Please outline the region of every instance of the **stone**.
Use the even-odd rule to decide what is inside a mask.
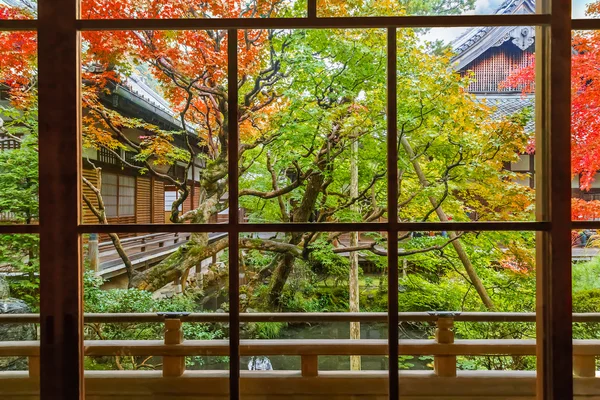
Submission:
[[[37,340],[37,332],[35,324],[0,324],[0,341],[22,341]],[[23,314],[32,312],[29,307],[25,302],[17,299],[7,297],[0,300],[0,314]],[[6,357],[0,359],[0,371],[23,370],[27,370],[27,357]]]

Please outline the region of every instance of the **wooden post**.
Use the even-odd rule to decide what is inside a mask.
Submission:
[[[94,233],[89,234],[88,249],[88,259],[91,271],[98,272],[99,264],[99,247],[98,234]]]
[[[28,359],[28,363],[29,377],[32,378],[39,378],[40,376],[40,357],[38,356],[29,356]]]
[[[444,377],[456,377],[456,356],[436,356],[434,358],[434,370],[436,375]],[[436,321],[437,327],[435,337],[436,342],[446,344],[454,343],[454,334],[452,330],[453,326],[453,318],[441,317]]]
[[[349,254],[350,260],[349,283],[349,306],[350,312],[360,312],[360,307],[359,302],[360,297],[359,278],[359,254],[356,250]],[[359,197],[358,183],[358,139],[352,143],[351,150],[351,166],[350,170],[351,174],[350,193],[350,198],[355,199]],[[360,322],[354,321],[350,323],[350,339],[360,340]],[[350,370],[356,371],[361,370],[361,356],[350,355]],[[350,232],[350,247],[354,247],[358,245],[359,241],[359,232]],[[351,206],[351,210],[358,211],[358,207],[356,203]]]
[[[318,377],[318,355],[301,355],[301,371],[303,377]]]
[[[596,377],[596,372],[595,355],[575,355],[573,358],[573,369],[575,377]]]
[[[174,345],[181,344],[183,341],[182,323],[180,319],[171,319],[167,318],[165,321],[165,332],[164,343],[167,345]],[[185,370],[185,357],[173,356],[163,356],[163,377],[178,377],[182,375]]]

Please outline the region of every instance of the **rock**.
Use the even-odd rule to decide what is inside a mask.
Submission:
[[[37,334],[35,324],[0,324],[0,341],[20,341],[37,340]],[[17,299],[7,297],[0,300],[0,314],[20,314],[32,312],[25,302]],[[23,357],[7,357],[5,358],[0,358],[0,371],[15,370],[27,370],[27,359]]]
[[[245,294],[240,294],[239,299],[240,301],[245,302],[247,299],[247,295]]]

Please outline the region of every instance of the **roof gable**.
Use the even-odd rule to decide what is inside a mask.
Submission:
[[[477,58],[490,48],[499,46],[510,40],[512,43],[523,51],[533,45],[535,40],[535,28],[530,26],[524,27],[504,26],[488,27],[482,27],[472,28],[468,30],[452,42],[451,46],[456,55],[452,59],[453,63],[457,63],[456,69],[460,70]],[[528,14],[535,13],[535,0],[506,0],[496,12],[495,15],[508,14]]]

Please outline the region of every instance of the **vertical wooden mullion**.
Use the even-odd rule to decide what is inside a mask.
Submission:
[[[54,399],[69,400],[84,399],[83,367],[81,267],[80,240],[77,227],[80,221],[80,180],[79,173],[81,160],[79,141],[80,111],[79,98],[79,37],[76,26],[79,0],[39,0],[39,83],[39,136],[40,210],[40,284],[41,351],[41,371],[40,375],[41,399]]]
[[[229,29],[227,33],[228,41],[228,137],[229,217],[229,299],[230,307],[229,312],[230,352],[230,399],[235,400],[239,399],[239,378],[240,374],[239,343],[239,238],[240,229],[238,212],[239,208],[238,193],[238,146],[239,142],[238,111],[238,67],[237,48],[238,44],[237,35],[237,29]]]
[[[307,0],[307,15],[309,19],[316,19],[317,17],[317,0]]]
[[[387,144],[388,196],[388,320],[389,382],[389,398],[397,400],[399,396],[398,355],[398,244],[398,168],[397,103],[397,43],[396,28],[388,28],[387,33]]]
[[[536,241],[537,255],[537,321],[536,326],[537,348],[537,398],[545,400],[569,399],[573,397],[572,358],[572,316],[570,231],[571,227],[570,204],[571,200],[570,167],[570,86],[571,40],[571,2],[560,0],[538,1],[537,12],[551,14],[551,26],[538,27],[536,35],[536,158],[536,212],[538,220],[552,222],[549,232],[538,232]]]

